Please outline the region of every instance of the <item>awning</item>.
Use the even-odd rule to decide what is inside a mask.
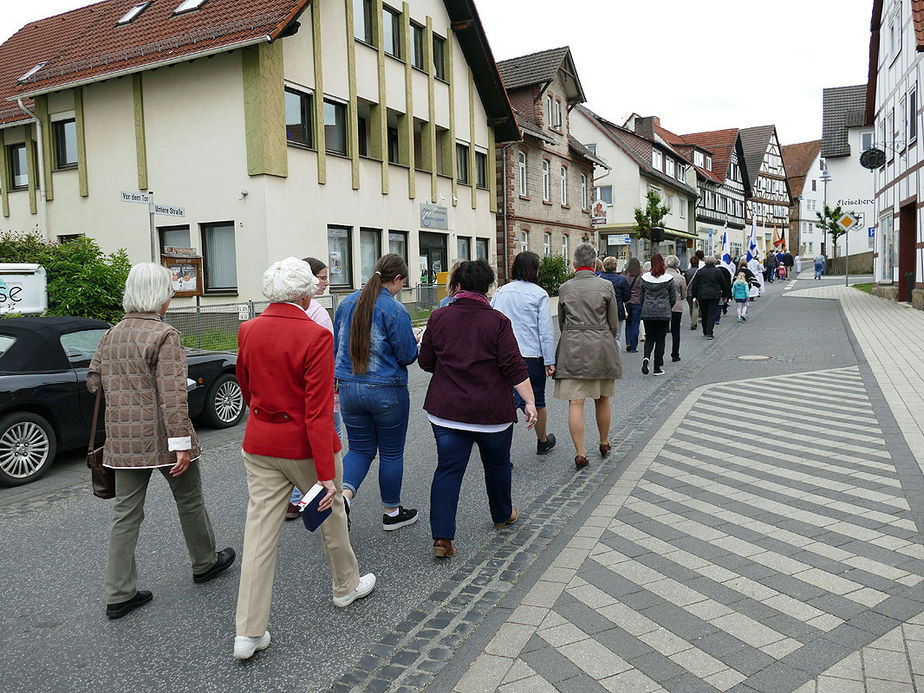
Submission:
[[[665,236],[687,239],[696,240],[700,239],[700,236],[697,234],[681,231],[677,231],[669,228],[665,228]]]

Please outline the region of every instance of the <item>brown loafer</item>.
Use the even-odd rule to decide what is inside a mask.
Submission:
[[[518,517],[518,512],[516,508],[514,508],[510,517],[507,521],[494,524],[495,529],[501,529],[505,527],[513,524],[517,521]]]
[[[587,457],[578,455],[574,458],[575,465],[577,469],[581,469],[588,466],[589,464]]]
[[[434,539],[433,550],[434,556],[438,558],[451,557],[455,554],[455,549],[450,539]]]
[[[599,449],[601,456],[605,458],[611,450],[611,446],[609,442],[599,444]]]

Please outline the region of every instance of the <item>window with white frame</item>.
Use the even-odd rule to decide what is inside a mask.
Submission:
[[[687,205],[688,203],[686,198],[680,198],[680,217],[685,219],[687,216]]]
[[[237,277],[235,235],[235,226],[233,222],[201,224],[201,237],[203,248],[203,266],[206,292],[237,292]]]
[[[543,160],[542,165],[542,176],[543,200],[547,202],[551,201],[550,167],[550,164],[548,160]]]
[[[705,169],[711,171],[712,169],[712,159],[711,155],[705,155],[704,159],[705,161],[705,166],[704,164]]]
[[[612,192],[612,186],[609,185],[605,186],[599,186],[595,187],[595,199],[605,202],[607,204],[612,204],[613,199]]]
[[[889,148],[888,155],[888,159],[891,160],[894,158],[895,150],[895,141],[894,118],[894,107],[889,112],[886,119],[886,134],[890,141],[891,146]]]
[[[694,165],[698,167],[703,168],[704,164],[704,156],[703,152],[699,151],[694,151]]]
[[[529,248],[529,231],[527,230],[521,229],[520,234],[520,252],[526,252]]]
[[[909,144],[916,140],[917,132],[917,96],[916,85],[913,85],[909,91],[908,98],[907,140]]]
[[[589,209],[588,198],[588,179],[586,175],[582,173],[581,178],[581,209]]]
[[[569,260],[569,236],[565,234],[562,234],[562,239],[561,246],[562,256]]]
[[[518,154],[518,176],[519,194],[522,196],[528,196],[527,175],[527,153],[520,151]]]
[[[873,132],[865,132],[861,134],[861,151],[866,151],[872,148],[873,144]]]
[[[563,125],[562,116],[562,111],[561,102],[557,99],[554,104],[554,124],[557,129],[561,130]]]
[[[547,127],[553,127],[553,104],[554,100],[551,95],[546,95],[546,117]]]
[[[652,167],[660,172],[662,170],[663,162],[663,157],[662,152],[656,149],[652,149]]]
[[[667,176],[674,177],[675,175],[675,161],[670,157],[666,157],[665,162],[665,172]]]
[[[328,235],[329,279],[331,286],[352,287],[352,231],[351,227],[328,226]]]
[[[568,205],[568,169],[562,165],[561,170],[560,189],[561,205]]]
[[[552,237],[550,233],[544,233],[543,240],[543,254],[547,257],[551,255],[551,242]]]
[[[908,132],[909,114],[906,105],[907,98],[903,95],[899,100],[899,117],[902,122],[900,123],[902,136],[905,140]],[[906,142],[900,143],[900,148],[904,150]]]
[[[664,197],[664,205],[670,212],[673,208],[674,196],[671,194],[666,194]]]

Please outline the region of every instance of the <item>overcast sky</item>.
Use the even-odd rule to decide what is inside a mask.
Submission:
[[[610,120],[621,122],[632,112],[659,116],[664,127],[676,133],[775,124],[783,144],[821,138],[821,92],[824,87],[860,84],[867,80],[871,0],[776,0],[762,3],[737,0],[480,0],[476,2],[497,60],[569,44],[590,107]],[[4,41],[26,23],[89,4],[86,0],[4,0],[0,20],[0,41]]]

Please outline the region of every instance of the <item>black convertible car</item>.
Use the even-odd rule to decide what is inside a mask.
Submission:
[[[87,446],[95,397],[85,388],[88,366],[100,339],[110,326],[107,322],[75,317],[34,317],[0,319],[0,485],[19,485],[33,481],[45,472],[58,451]],[[236,355],[230,352],[215,352],[187,349],[188,376],[191,381],[188,402],[190,415],[213,427],[224,428],[237,424],[245,414],[243,398],[235,375]]]

